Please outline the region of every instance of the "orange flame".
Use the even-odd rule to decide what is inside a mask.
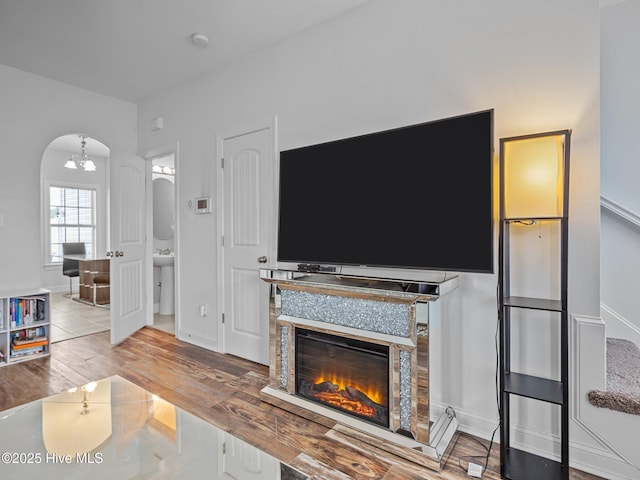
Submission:
[[[338,375],[334,373],[332,374],[327,374],[323,372],[320,376],[315,379],[313,383],[317,385],[325,382],[329,382],[338,386],[338,390],[346,390],[346,387],[349,386],[358,390],[362,393],[366,395],[369,399],[380,405],[383,400],[381,392],[370,385],[361,385],[352,380]]]
[[[338,393],[326,392],[320,392],[313,395],[326,404],[332,405],[341,409],[353,412],[365,417],[375,417],[375,410],[373,407],[364,405],[361,402],[348,400],[343,397]]]

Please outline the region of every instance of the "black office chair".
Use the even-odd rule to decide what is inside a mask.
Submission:
[[[77,242],[75,243],[63,243],[63,262],[62,271],[63,275],[68,276],[70,283],[70,289],[69,296],[72,297],[72,277],[79,277],[79,260],[65,258],[66,255],[86,255],[85,244],[81,242]]]

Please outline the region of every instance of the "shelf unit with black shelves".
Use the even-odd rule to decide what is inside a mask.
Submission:
[[[43,289],[28,291],[23,294],[18,292],[0,292],[0,367],[15,363],[43,357],[50,355],[50,291]]]
[[[514,480],[533,479],[567,480],[569,476],[569,419],[568,284],[568,237],[569,161],[570,129],[538,134],[500,139],[500,195],[499,272],[500,365],[501,477]],[[554,458],[549,458],[511,446],[512,402],[514,396],[549,405],[559,410],[559,415],[551,415],[551,423],[558,419],[554,427],[559,433],[559,454]],[[523,324],[536,321],[536,315],[530,312],[538,312],[558,338],[550,338],[547,345],[538,345],[540,352],[552,352],[548,364],[557,366],[557,374],[546,376],[524,371],[522,361],[516,363],[513,358],[520,353],[514,343],[514,322],[518,321],[518,328],[528,328]],[[522,271],[523,263],[512,262],[512,255],[541,255],[541,250],[527,250],[526,243],[518,243],[519,231],[514,234],[514,228],[540,228],[541,224],[550,226],[543,231],[557,235],[554,241],[555,250],[539,260],[557,263],[549,268],[558,274],[533,287],[525,281],[528,272]],[[536,142],[543,146],[536,155],[555,153],[556,158],[549,161],[553,173],[551,183],[556,182],[555,189],[546,190],[528,186],[516,178],[535,179],[535,170],[513,162],[534,162],[524,152],[528,148],[536,152]],[[547,193],[554,198],[540,198]],[[548,296],[537,295],[541,292],[549,292]],[[517,289],[519,295],[511,295]]]

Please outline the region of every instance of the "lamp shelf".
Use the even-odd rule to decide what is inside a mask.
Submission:
[[[541,310],[557,312],[561,312],[564,310],[561,300],[556,300],[528,297],[510,296],[508,297],[504,297],[503,304],[506,307],[524,308],[525,309]]]
[[[563,386],[562,382],[540,377],[512,372],[505,374],[504,385],[504,389],[507,393],[542,401],[559,405],[564,404],[563,395]]]
[[[502,460],[507,466],[503,474],[505,478],[509,479],[532,478],[550,480],[560,480],[568,478],[568,467],[563,466],[561,462],[556,461],[521,450],[513,448],[509,448],[506,452],[506,458]]]
[[[560,221],[566,219],[566,217],[558,216],[554,216],[534,217],[528,216],[526,217],[510,217],[502,219],[507,223],[541,222],[546,221]]]

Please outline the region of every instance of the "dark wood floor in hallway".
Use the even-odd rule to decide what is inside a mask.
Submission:
[[[111,346],[108,331],[56,343],[51,346],[51,356],[0,368],[0,411],[113,375],[118,375],[270,454],[281,461],[310,475],[313,479],[334,480],[349,478],[373,480],[466,479],[467,457],[485,455],[488,442],[462,433],[458,434],[455,445],[443,471],[437,472],[421,468],[373,447],[361,448],[326,427],[280,409],[260,400],[260,389],[268,383],[268,368],[233,356],[220,354],[180,341],[170,334],[156,329],[144,328],[119,345]],[[498,445],[494,445],[483,479],[499,479]],[[579,471],[571,471],[571,479],[592,480],[599,478]],[[483,463],[483,458],[475,458],[475,463]]]

